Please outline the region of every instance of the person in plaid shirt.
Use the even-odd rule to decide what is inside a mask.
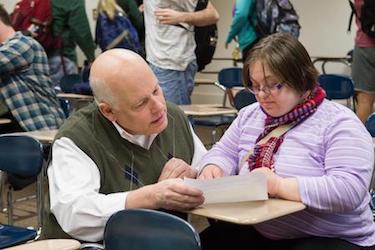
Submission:
[[[30,37],[24,35],[20,32],[16,32],[10,25],[10,19],[8,14],[2,5],[0,5],[0,117],[10,118],[12,122],[8,127],[1,126],[1,132],[28,131],[47,129],[57,129],[63,122],[64,118],[64,114],[60,106],[51,82],[49,75],[49,69],[47,57],[42,47],[37,41]]]

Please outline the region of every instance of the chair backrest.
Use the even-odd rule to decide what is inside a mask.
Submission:
[[[243,89],[236,93],[236,94],[234,98],[234,105],[237,110],[239,110],[246,106],[247,106],[253,103],[257,102],[255,95],[245,89]]]
[[[231,106],[235,107],[234,100],[234,95],[233,88],[236,87],[243,87],[242,70],[242,68],[238,67],[231,67],[227,68],[224,68],[218,72],[218,83],[215,83],[218,87],[225,91],[226,95],[225,94],[223,104],[225,107],[226,101],[226,96],[228,96],[229,101],[231,105]]]
[[[0,241],[0,248],[2,249],[6,247],[10,247],[16,245],[32,240],[37,236],[37,232],[35,230],[24,228],[13,226],[0,224],[0,236],[1,234]]]
[[[42,168],[43,162],[43,149],[42,144],[38,141],[32,138],[27,136],[22,136],[4,135],[0,137],[0,170],[22,177],[33,177],[37,176],[40,172]]]
[[[334,74],[322,74],[321,76],[320,74],[318,81],[320,84],[325,90],[327,94],[327,99],[347,99],[353,96],[354,94],[354,85],[352,80],[349,76]]]
[[[18,135],[2,135],[0,138],[0,170],[8,174],[8,183],[10,187],[8,191],[7,207],[8,219],[9,224],[13,224],[13,207],[12,190],[19,190],[31,183],[35,181],[35,177],[37,177],[37,207],[38,231],[40,231],[42,225],[43,197],[43,177],[41,173],[43,166],[43,145],[37,140],[28,136]],[[26,230],[8,227],[6,232],[10,234],[7,235],[7,239],[0,240],[0,244],[1,246],[19,243],[29,240],[34,239],[36,234],[35,230]],[[1,236],[4,232],[0,232]],[[2,228],[5,230],[6,226]]]
[[[365,125],[367,129],[373,138],[374,136],[375,138],[375,113],[372,113],[368,118],[366,122],[365,121]]]
[[[347,101],[347,106],[352,106],[353,111],[357,110],[356,109],[355,104],[355,96],[354,85],[353,81],[350,76],[335,74],[322,74],[321,76],[320,74],[318,81],[320,84],[325,90],[327,95],[327,99],[331,100],[334,99],[346,99]],[[351,105],[349,104],[351,101]]]
[[[78,74],[69,74],[63,76],[60,81],[60,87],[63,92],[68,93],[72,93],[73,91],[73,86],[78,83],[81,83],[82,81],[81,76]]]
[[[120,250],[124,249],[129,250],[147,249],[180,250],[197,250],[201,249],[199,236],[193,227],[185,221],[178,217],[164,212],[146,209],[126,209],[113,214],[107,222],[104,233],[104,244],[106,250]]]
[[[243,85],[242,72],[242,68],[238,67],[228,67],[230,68],[225,68],[219,71],[218,76],[218,80],[220,84],[227,88],[240,87],[244,86]]]

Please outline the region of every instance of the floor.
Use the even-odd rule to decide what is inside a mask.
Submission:
[[[19,200],[14,203],[13,215],[14,221],[14,225],[25,227],[30,227],[37,228],[36,213],[36,199],[34,198],[29,199],[25,198],[30,196],[35,195],[36,185],[32,184],[21,191],[14,192],[14,199]],[[6,195],[7,191],[5,188],[2,195],[2,206],[0,214],[0,224],[8,224],[8,219],[6,211]]]

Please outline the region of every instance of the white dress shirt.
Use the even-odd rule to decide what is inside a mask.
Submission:
[[[107,195],[99,193],[100,185],[100,175],[99,170],[94,161],[90,158],[70,139],[66,137],[62,137],[54,142],[52,149],[53,157],[48,169],[48,173],[51,211],[64,231],[73,237],[80,240],[94,242],[99,241],[103,239],[104,227],[109,217],[116,212],[126,208],[126,202],[127,192],[112,193]],[[148,150],[157,135],[146,136],[132,135],[123,130],[123,129],[115,123],[114,124],[121,137]],[[190,126],[193,137],[194,147],[194,153],[191,166],[195,166],[206,152],[205,147]]]

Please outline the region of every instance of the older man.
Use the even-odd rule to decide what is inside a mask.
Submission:
[[[182,210],[193,208],[203,203],[204,199],[201,191],[185,185],[180,177],[196,177],[197,171],[191,167],[207,151],[192,130],[185,115],[175,106],[165,102],[161,89],[155,76],[144,60],[138,55],[128,50],[114,49],[103,53],[94,62],[91,69],[90,81],[95,98],[95,102],[75,113],[62,127],[56,137],[52,151],[52,160],[48,170],[50,197],[50,207],[46,208],[48,213],[43,230],[47,237],[71,237],[81,240],[94,242],[102,240],[104,227],[109,216],[120,210],[128,208],[140,208]]]

